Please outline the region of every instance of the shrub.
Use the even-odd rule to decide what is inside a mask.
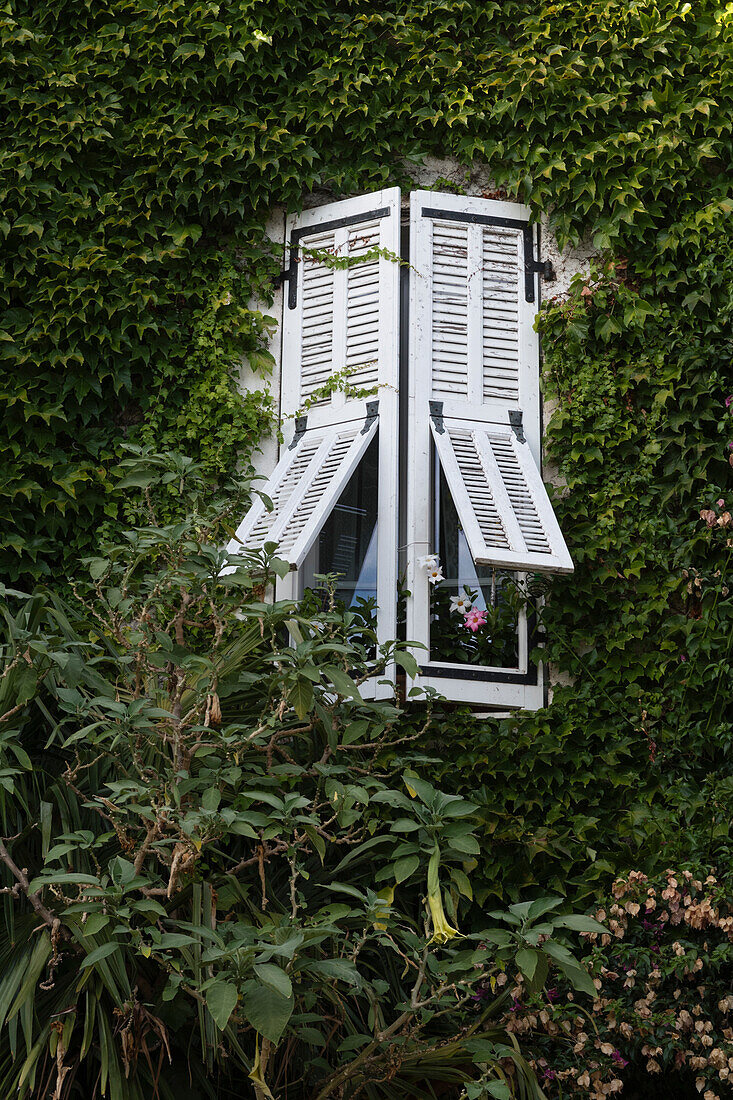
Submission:
[[[733,886],[728,875],[719,880],[713,873],[669,870],[653,878],[634,871],[614,882],[611,894],[595,913],[598,920],[608,922],[608,932],[587,936],[589,951],[584,960],[593,974],[597,993],[591,1013],[563,1002],[567,992],[559,981],[540,996],[523,996],[521,982],[513,989],[514,1002],[505,1026],[534,1049],[533,1062],[549,1096],[599,1098],[614,1094],[692,1096],[699,1093],[707,1100],[730,1095],[730,1080],[733,1073]]]
[[[0,781],[4,839],[0,844],[5,909],[0,942],[0,1092],[64,1100],[99,1093],[115,1100],[226,1096],[248,1074],[257,1098],[403,1097],[433,1094],[438,1082],[472,1096],[508,1097],[508,1075],[527,1099],[541,1096],[515,1042],[494,1021],[517,965],[529,975],[547,972],[550,945],[577,988],[593,989],[563,945],[573,920],[554,919],[549,943],[538,948],[529,910],[507,915],[513,931],[492,930],[499,913],[472,926],[465,920],[477,852],[475,805],[459,796],[442,793],[420,775],[425,757],[401,731],[399,706],[368,701],[362,685],[379,674],[392,653],[408,669],[412,658],[393,645],[379,646],[369,626],[333,602],[316,616],[291,602],[264,602],[265,590],[283,564],[269,555],[230,560],[220,548],[227,517],[241,503],[241,486],[230,485],[215,499],[198,466],[183,457],[140,453],[128,461],[119,484],[146,521],[85,565],[75,585],[75,607],[54,598],[7,593],[0,687]],[[156,511],[171,485],[187,500],[185,521],[161,524]]]

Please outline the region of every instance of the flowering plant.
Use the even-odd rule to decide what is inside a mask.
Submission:
[[[534,1048],[532,1062],[549,1097],[581,1097],[598,1100],[611,1094],[648,1096],[657,1092],[654,1081],[669,1095],[699,1095],[705,1100],[720,1100],[729,1094],[733,1075],[733,882],[722,882],[712,874],[668,870],[653,880],[637,870],[614,882],[610,896],[594,915],[608,925],[608,932],[587,935],[588,951],[584,960],[593,975],[597,994],[591,1018],[572,1007],[573,993],[567,990],[570,1006],[552,990],[528,996],[524,981],[516,982],[513,1010],[508,1014],[507,1029]]]
[[[487,584],[481,602],[486,604],[483,608],[477,605],[480,595],[478,590],[464,586],[462,590],[451,592],[447,582],[431,590],[431,650],[438,659],[491,667],[516,667],[518,660],[518,619],[524,600],[512,575],[496,573],[493,587],[496,594],[495,604],[491,603],[491,583]]]
[[[465,626],[475,634],[482,627],[487,623],[487,613],[473,607],[465,616],[464,620]]]

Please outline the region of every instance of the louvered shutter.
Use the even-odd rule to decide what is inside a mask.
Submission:
[[[428,425],[475,562],[523,570],[572,571],[572,564],[539,472],[539,357],[534,325],[537,292],[532,268],[534,240],[526,208],[514,204],[417,191],[411,195],[411,218],[410,395],[417,450],[414,463],[419,466],[430,445]]]
[[[435,444],[453,500],[473,558],[476,563],[512,569],[572,573],[573,565],[528,445],[509,427],[498,424],[476,424],[456,419],[431,419],[431,428]]]
[[[271,511],[261,498],[251,508],[237,532],[237,543],[249,550],[261,549],[267,542],[278,543],[278,556],[295,568],[300,567],[325,521],[376,432],[378,423],[375,417],[362,426],[358,421],[307,431],[296,440],[292,449],[287,449],[263,492],[273,505]]]
[[[315,208],[288,220],[286,235],[289,265],[285,280],[281,380],[281,411],[284,440],[279,463],[262,491],[274,504],[271,511],[258,499],[239,527],[229,551],[261,548],[265,542],[277,542],[279,556],[299,568],[373,438],[379,435],[378,568],[378,632],[383,642],[396,637],[399,325],[400,190],[394,188]],[[348,379],[349,397],[340,388],[328,393],[329,382],[344,371]]]
[[[422,669],[414,684],[437,689],[449,698],[494,706],[537,706],[542,704],[542,671],[531,664],[527,609],[518,637],[517,668],[485,670],[435,657],[430,650],[430,594],[426,572],[417,565],[420,557],[435,551],[434,486],[439,462],[474,562],[514,571],[572,571],[572,564],[542,481],[539,464],[541,449],[538,340],[534,327],[539,289],[535,272],[536,231],[529,224],[529,209],[518,204],[421,191],[411,194],[409,345],[409,417],[407,479],[407,636],[420,646],[414,652]]]
[[[398,381],[397,338],[399,323],[398,264],[386,256],[399,254],[400,190],[391,189],[309,210],[291,221],[288,231],[291,262],[286,288],[282,380],[282,413],[287,418],[308,404],[308,427],[339,423],[365,415],[365,399],[347,396],[339,390],[329,394],[322,392],[334,375],[347,371],[349,386],[358,389],[373,389],[380,402],[380,420],[384,414],[384,397],[396,391]]]

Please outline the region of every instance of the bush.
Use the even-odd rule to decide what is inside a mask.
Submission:
[[[720,881],[713,873],[669,870],[651,879],[637,871],[615,881],[610,895],[595,914],[599,921],[608,921],[608,933],[588,935],[589,950],[584,960],[594,975],[597,993],[591,1013],[562,1003],[567,992],[559,982],[539,996],[524,997],[520,981],[513,991],[514,999],[506,1027],[534,1049],[532,1061],[549,1096],[599,1099],[609,1095],[702,1097],[713,1100],[730,1095],[730,1080],[733,1073],[733,886],[727,873]]]
[[[494,1021],[515,968],[543,976],[554,959],[580,990],[593,988],[564,945],[573,921],[553,920],[551,941],[539,949],[528,909],[507,915],[512,932],[492,929],[501,913],[467,922],[476,853],[476,806],[459,796],[442,793],[420,775],[425,757],[400,728],[401,709],[389,702],[369,702],[363,685],[380,674],[396,647],[378,645],[368,625],[333,602],[316,616],[291,602],[264,602],[268,586],[284,564],[269,555],[229,560],[220,547],[231,513],[241,506],[242,488],[231,484],[215,499],[198,466],[183,457],[137,453],[122,470],[121,490],[143,490],[127,504],[147,520],[86,564],[74,586],[75,606],[47,596],[7,592],[0,705],[0,772],[4,841],[0,842],[5,907],[0,946],[0,1091],[5,1095],[69,1100],[99,1091],[115,1100],[241,1095],[237,1083],[248,1074],[257,1098],[404,1097],[435,1094],[440,1082],[456,1096],[465,1083],[471,1096],[509,1097],[508,1076],[527,1099],[541,1096],[516,1044]],[[156,511],[171,485],[187,500],[185,522],[161,524]],[[408,669],[412,658],[397,648],[395,657]]]

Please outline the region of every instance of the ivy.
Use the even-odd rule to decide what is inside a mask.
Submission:
[[[92,548],[100,522],[118,522],[108,474],[124,439],[178,445],[225,474],[256,444],[262,403],[237,393],[235,353],[266,374],[266,320],[247,308],[251,299],[267,300],[273,267],[261,230],[275,203],[294,210],[310,188],[341,195],[404,180],[427,153],[483,166],[507,193],[551,214],[561,245],[590,231],[596,247],[645,257],[644,279],[683,296],[688,308],[710,300],[716,252],[698,253],[708,227],[728,209],[731,130],[731,13],[716,6],[609,2],[539,4],[397,2],[378,5],[311,0],[299,6],[254,0],[231,11],[214,2],[151,4],[147,0],[7,1],[0,14],[0,99],[3,107],[2,256],[3,462],[4,574],[29,580],[60,575],[79,552]],[[235,306],[214,305],[228,279],[239,284]]]
[[[3,572],[24,582],[64,579],[81,553],[94,552],[100,525],[115,529],[125,517],[108,475],[126,443],[182,449],[220,480],[248,457],[272,422],[262,385],[242,394],[237,384],[242,361],[266,380],[271,321],[251,304],[268,300],[279,263],[263,232],[275,205],[295,211],[309,190],[336,197],[409,180],[427,155],[452,158],[515,198],[548,215],[561,246],[584,238],[596,252],[595,268],[542,312],[549,457],[562,473],[556,504],[577,565],[574,577],[551,582],[543,615],[550,661],[561,679],[548,710],[496,723],[453,712],[441,720],[439,743],[451,743],[449,782],[483,805],[486,844],[480,855],[485,892],[519,894],[540,884],[587,895],[617,867],[649,865],[672,849],[697,848],[700,859],[722,858],[728,850],[729,797],[724,774],[732,748],[726,706],[731,674],[730,528],[717,522],[731,507],[732,365],[733,257],[730,241],[733,92],[732,12],[707,0],[693,6],[668,2],[509,3],[307,0],[296,9],[280,0],[254,0],[232,9],[210,2],[8,0],[0,15],[4,149],[2,290]]]

